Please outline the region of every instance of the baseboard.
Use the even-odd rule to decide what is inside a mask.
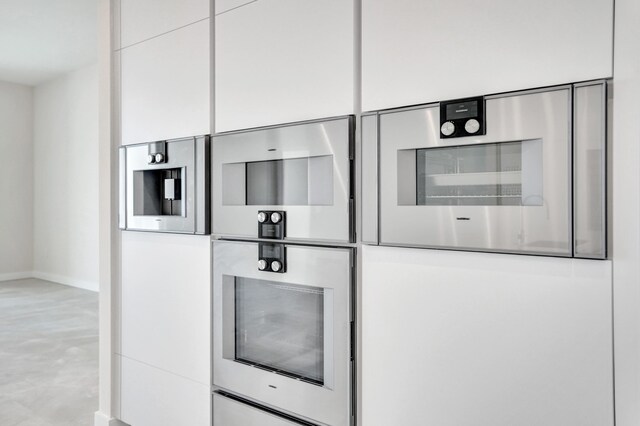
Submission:
[[[99,291],[99,284],[95,282],[80,280],[73,278],[65,276],[37,271],[33,271],[31,276],[36,278],[61,284],[65,285],[97,292]]]
[[[10,273],[0,274],[0,282],[5,281],[24,279],[33,277],[33,273],[30,271],[26,271],[24,272],[20,272]]]
[[[106,415],[100,411],[96,411],[94,418],[94,426],[129,426],[119,420]]]

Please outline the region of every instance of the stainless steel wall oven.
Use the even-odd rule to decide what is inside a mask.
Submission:
[[[365,242],[388,245],[411,246],[597,258],[606,258],[606,217],[607,81],[584,83],[446,102],[366,114],[362,117],[363,151],[363,203],[362,228]],[[379,168],[371,165],[379,160]]]
[[[212,153],[213,222],[213,233],[221,237],[238,238],[273,238],[291,241],[316,241],[340,243],[352,242],[354,238],[352,221],[353,199],[352,167],[354,136],[354,118],[350,116],[331,119],[214,135]],[[267,226],[257,227],[256,220],[261,212],[269,212],[266,225],[279,225],[279,234],[269,234]],[[279,216],[278,222],[271,222],[275,211]]]
[[[212,229],[216,239],[213,243],[213,341],[214,426],[260,426],[305,425],[348,426],[354,424],[354,340],[355,336],[354,273],[353,177],[354,117],[341,117],[216,135],[212,139]]]

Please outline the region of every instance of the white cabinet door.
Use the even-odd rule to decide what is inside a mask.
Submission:
[[[121,40],[122,47],[128,46],[199,21],[209,17],[210,0],[121,0],[120,12]]]
[[[259,0],[216,16],[215,54],[216,132],[354,113],[354,9],[353,0]]]
[[[135,232],[122,232],[121,324],[121,355],[206,385],[210,384],[211,337],[210,296],[210,238],[206,236],[196,236]]]
[[[364,246],[363,251],[362,314],[363,426],[407,425],[472,426],[613,426],[611,286],[611,262],[540,257],[393,248]]]
[[[121,111],[122,143],[126,144],[206,134],[210,133],[210,27],[210,20],[202,21],[121,50]]]
[[[473,0],[363,0],[362,102],[364,111],[479,95],[607,77],[612,76],[613,0],[496,0],[480,2]]]
[[[200,384],[184,378],[124,357],[119,357],[122,367],[121,420],[133,426],[211,426],[211,399],[210,386]]]

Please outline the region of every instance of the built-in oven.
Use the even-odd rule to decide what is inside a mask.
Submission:
[[[413,246],[599,258],[606,257],[606,124],[607,82],[599,81],[586,83],[458,100],[366,114],[362,117],[363,153],[363,201],[362,226],[364,242],[403,246]]]
[[[210,193],[209,184],[210,146],[209,135],[121,146],[119,154],[120,166],[120,179],[119,228],[126,230],[199,234],[208,234],[210,230]]]
[[[212,160],[213,234],[223,238],[263,238],[293,241],[315,241],[337,243],[347,243],[355,240],[352,220],[353,202],[353,190],[352,167],[354,139],[354,117],[347,116],[336,118],[220,134],[213,137]]]
[[[263,425],[268,413],[278,413],[272,424],[285,424],[292,419],[307,424],[346,426],[351,424],[353,413],[352,374],[354,326],[352,300],[354,249],[294,245],[275,242],[252,242],[215,240],[213,246],[213,383],[217,391],[218,404],[225,407],[216,416],[226,419],[221,425]],[[244,424],[243,419],[257,419]],[[223,401],[221,395],[227,395]]]

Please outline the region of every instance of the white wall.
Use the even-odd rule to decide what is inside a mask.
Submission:
[[[57,79],[38,86],[34,89],[34,256],[33,262],[34,276],[74,286],[98,290],[98,89],[97,66],[93,65],[67,74]]]
[[[32,132],[33,114],[33,92],[31,87],[4,82],[0,82],[0,151],[2,155],[2,166],[0,170],[0,280],[22,278],[28,277],[32,268],[33,238],[32,226],[33,210],[33,166],[32,162],[33,152]]]
[[[637,100],[640,95],[640,28],[637,24],[640,19],[640,3],[636,0],[616,0],[615,53],[614,60],[613,135],[613,234],[615,367],[616,426],[634,426],[640,424],[640,225],[639,221],[640,213],[640,122],[637,116]]]

